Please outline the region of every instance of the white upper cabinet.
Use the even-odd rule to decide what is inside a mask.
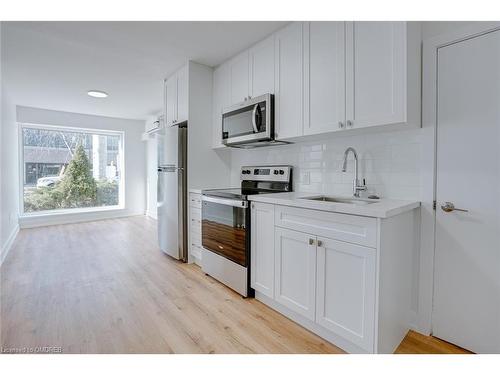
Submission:
[[[406,122],[407,55],[407,22],[366,22],[348,22],[346,29],[346,70],[347,78],[346,115],[347,127],[359,128],[373,126]]]
[[[276,301],[296,312],[313,321],[315,317],[315,299],[316,277],[316,237],[301,232],[275,227],[275,297]]]
[[[166,115],[166,125],[171,126],[177,123],[189,120],[188,119],[188,69],[186,65],[166,80],[165,85],[165,99],[166,103],[165,107]]]
[[[274,61],[275,57],[274,50],[274,35],[259,43],[250,49],[249,54],[249,82],[250,86],[249,95],[251,98],[270,93],[274,95]]]
[[[251,269],[251,287],[271,298],[274,298],[274,208],[274,204],[258,203],[252,203],[251,208]]]
[[[303,74],[304,70],[303,57],[303,36],[304,22],[293,22],[284,28],[278,31],[275,36],[275,130],[277,139],[283,139],[295,137],[302,135],[303,131],[304,107],[304,95]]]
[[[375,293],[376,249],[366,247],[322,237],[318,237],[317,258],[316,317],[317,323],[351,342],[368,351],[373,351],[375,315]]]
[[[165,83],[165,94],[166,108],[165,106],[166,112],[166,126],[172,126],[175,122],[177,115],[177,75],[174,75],[167,79]]]
[[[229,61],[228,65],[229,69],[230,85],[230,105],[236,104],[242,102],[248,98],[249,94],[249,52],[245,50],[245,52],[237,56]]]
[[[305,135],[335,131],[345,128],[345,22],[307,22],[304,27],[304,51],[305,103],[304,130]]]
[[[214,70],[213,79],[213,137],[212,148],[220,148],[227,147],[222,142],[222,113],[223,109],[231,105],[230,95],[229,74],[229,68],[227,63],[221,65]]]
[[[186,66],[180,69],[177,74],[178,78],[177,85],[177,117],[176,122],[182,122],[188,120],[188,103],[189,99],[188,90],[189,90],[188,83],[188,64]]]

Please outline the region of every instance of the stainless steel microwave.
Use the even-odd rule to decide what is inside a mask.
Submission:
[[[271,94],[266,94],[261,96],[249,99],[243,102],[223,110],[222,117],[222,144],[229,146],[246,148],[264,146],[272,144],[281,143],[275,141],[274,126],[274,96]]]

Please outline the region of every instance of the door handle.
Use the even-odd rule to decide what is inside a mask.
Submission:
[[[319,239],[317,243],[318,247],[322,247],[323,246],[323,242],[320,240]]]
[[[315,242],[313,238],[309,238],[309,245],[314,245],[314,241]]]
[[[441,209],[446,212],[459,211],[464,212],[468,212],[468,210],[464,209],[456,208],[453,203],[449,202],[445,202],[445,204],[443,205],[441,205]]]

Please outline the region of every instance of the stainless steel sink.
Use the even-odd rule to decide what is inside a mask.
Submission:
[[[344,198],[328,196],[325,196],[321,195],[323,196],[303,197],[299,199],[302,199],[316,201],[347,204],[360,205],[366,205],[374,203],[378,202],[375,200],[369,200],[352,198],[352,199],[348,198]]]

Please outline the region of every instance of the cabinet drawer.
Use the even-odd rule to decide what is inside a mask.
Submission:
[[[196,225],[201,226],[201,218],[202,214],[201,213],[201,209],[199,208],[194,207],[190,207],[190,225]]]
[[[287,228],[352,243],[370,247],[376,248],[377,244],[377,233],[376,218],[371,218],[306,209],[284,206],[276,206],[275,217],[275,225],[280,227]]]
[[[201,194],[194,193],[190,193],[189,196],[189,206],[192,207],[201,208]]]

